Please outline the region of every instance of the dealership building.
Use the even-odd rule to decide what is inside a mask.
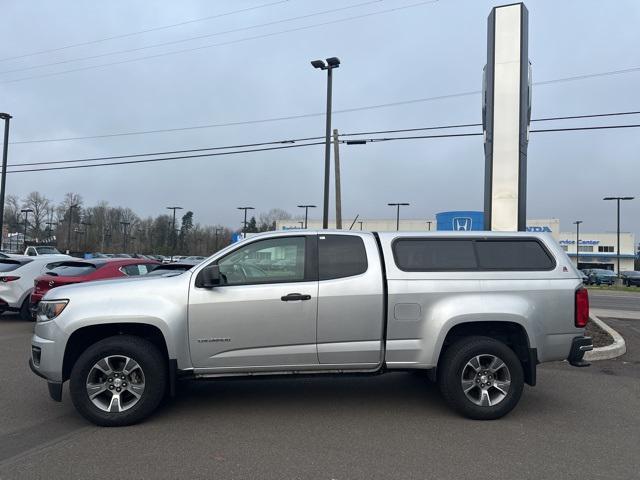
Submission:
[[[580,268],[601,268],[617,271],[617,236],[615,232],[593,233],[580,231],[579,247],[576,252],[576,231],[561,231],[559,219],[529,219],[526,223],[528,232],[547,232],[558,242],[575,264]],[[484,224],[483,212],[475,211],[449,211],[439,213],[432,219],[400,219],[399,230],[404,231],[482,231]],[[396,231],[396,219],[374,219],[359,218],[342,221],[343,230],[390,231]],[[620,232],[620,271],[634,270],[634,262],[637,255],[634,233]],[[277,221],[277,230],[302,229],[303,223],[298,220]],[[323,223],[319,220],[308,220],[308,229],[321,229]],[[329,221],[329,228],[335,228],[335,221]]]

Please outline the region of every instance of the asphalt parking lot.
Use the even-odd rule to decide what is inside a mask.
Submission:
[[[104,429],[89,424],[75,413],[66,390],[62,404],[49,400],[44,381],[30,373],[27,363],[32,325],[5,314],[0,319],[0,479],[36,478],[59,479],[113,478],[352,479],[390,478],[407,479],[509,479],[638,478],[640,415],[640,320],[607,319],[627,340],[628,354],[581,370],[562,363],[540,366],[537,388],[526,387],[521,403],[509,416],[495,422],[468,421],[451,412],[440,398],[436,388],[419,375],[400,373],[364,378],[270,379],[230,380],[182,385],[178,396],[142,425],[117,429]]]

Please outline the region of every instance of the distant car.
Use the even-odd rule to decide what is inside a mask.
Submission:
[[[179,263],[161,264],[154,267],[146,276],[171,276],[178,275],[193,268],[197,264],[193,263],[188,263],[183,262]]]
[[[189,256],[184,258],[180,261],[194,262],[198,262],[199,263],[205,260],[206,260],[207,257],[201,256]]]
[[[134,258],[130,255],[125,253],[115,253],[117,254],[112,254],[112,258],[130,258],[128,259]]]
[[[629,286],[633,286],[640,287],[640,271],[626,271],[621,273],[622,280],[624,285]]]
[[[580,275],[582,279],[583,284],[588,284],[589,282],[589,276],[586,272],[582,270],[578,270],[578,272]]]
[[[617,279],[617,275],[613,271],[604,269],[591,269],[589,275],[589,283],[597,285],[613,285]]]
[[[51,255],[62,255],[62,253],[52,246],[30,246],[25,249],[24,255],[32,257],[32,256]]]
[[[34,309],[46,293],[53,288],[60,286],[104,279],[132,276],[145,275],[159,263],[155,261],[136,259],[102,259],[70,260],[56,263],[42,275],[35,279],[33,292],[30,298],[31,308]]]
[[[31,319],[32,317],[29,307],[30,295],[34,286],[34,279],[53,266],[57,263],[49,256],[32,257],[16,255],[9,258],[0,258],[0,312],[10,311],[18,312],[21,318],[25,320]],[[62,256],[68,259],[72,258],[68,256]],[[64,258],[58,260],[61,262]]]

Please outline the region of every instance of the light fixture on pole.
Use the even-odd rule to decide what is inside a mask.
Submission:
[[[620,201],[627,201],[635,199],[631,196],[612,196],[608,197],[604,197],[603,200],[607,201],[616,200],[617,204],[617,275],[620,279]]]
[[[331,133],[331,119],[332,97],[332,70],[339,67],[341,61],[336,57],[331,57],[326,59],[326,63],[322,60],[317,60],[311,61],[312,66],[317,69],[323,70],[327,70],[327,98],[326,121],[325,150],[324,188],[323,209],[323,229],[328,229],[328,224],[330,173],[330,155]]]
[[[23,246],[26,251],[27,226],[28,228],[28,215],[29,213],[33,213],[33,210],[29,208],[25,208],[27,209],[22,209],[21,212],[24,213],[24,218],[25,216],[24,223]]]
[[[305,210],[305,215],[303,227],[305,229],[307,229],[308,221],[308,209],[311,208],[316,208],[316,206],[314,205],[298,205],[299,208],[304,208]]]
[[[256,208],[248,206],[244,206],[246,207],[237,207],[237,209],[242,210],[244,211],[243,230],[242,229],[243,237],[247,238],[246,237],[247,221],[247,211],[249,210],[253,210]]]
[[[173,206],[169,207],[165,207],[168,209],[173,211],[172,232],[172,248],[170,261],[173,262],[173,258],[175,254],[176,244],[177,244],[176,225],[176,210],[182,210],[183,208],[184,207],[176,206]]]
[[[0,237],[3,231],[4,209],[7,166],[8,147],[9,133],[10,119],[14,117],[7,113],[0,113],[0,119],[5,121],[4,127],[3,152],[2,161],[2,168],[0,184]]]
[[[576,268],[579,268],[579,236],[580,224],[584,222],[580,220],[578,220],[573,222],[576,226]]]
[[[396,230],[399,231],[399,215],[400,207],[403,206],[408,206],[411,204],[407,203],[388,203],[388,206],[395,206],[397,210],[396,215]]]

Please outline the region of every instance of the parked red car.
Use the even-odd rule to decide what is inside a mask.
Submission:
[[[60,286],[98,280],[129,276],[145,275],[161,262],[145,259],[123,258],[100,258],[85,260],[81,259],[55,262],[55,266],[42,275],[36,278],[34,282],[34,289],[30,298],[31,308],[35,308],[42,298],[50,289]]]

